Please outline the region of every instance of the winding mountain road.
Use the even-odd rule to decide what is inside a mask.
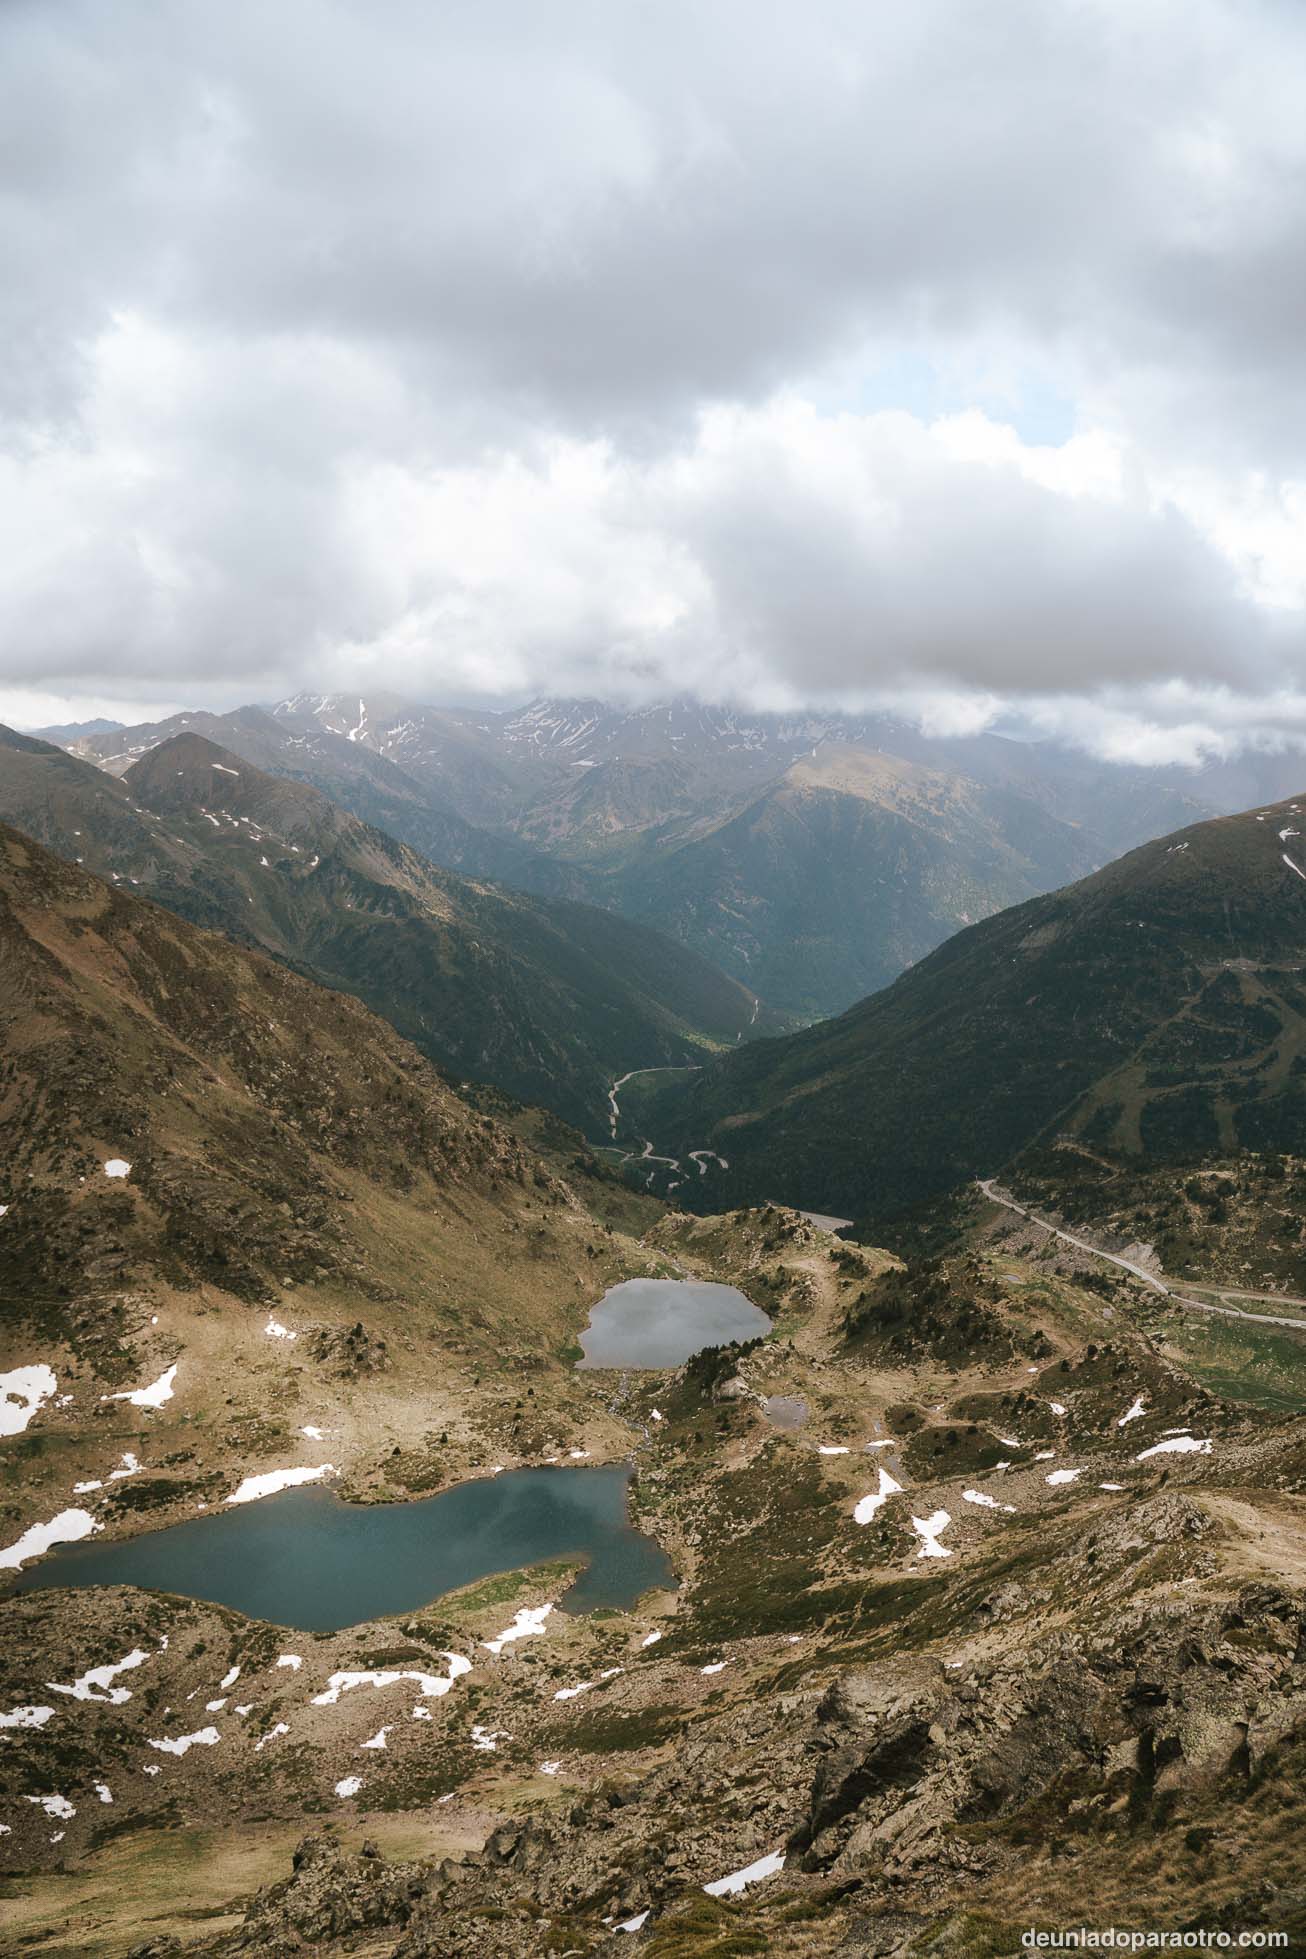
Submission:
[[[1276,1326],[1306,1332],[1306,1320],[1286,1316],[1251,1313],[1228,1304],[1196,1299],[1176,1289],[1171,1281],[1122,1256],[1110,1253],[1082,1238],[1049,1223],[998,1190],[994,1179],[976,1179],[977,1188],[992,1202],[1012,1212],[1074,1247],[1127,1271],[1173,1303],[1199,1311],[1225,1316],[1261,1325]],[[1210,1287],[1224,1303],[1231,1297],[1270,1297],[1250,1294],[1242,1289]],[[1306,1300],[1288,1298],[1285,1303],[1306,1307]]]

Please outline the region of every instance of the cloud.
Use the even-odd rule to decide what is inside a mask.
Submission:
[[[330,0],[153,7],[144,0],[17,0],[0,15],[0,111],[11,161],[1,213],[0,682],[74,697],[235,699],[297,688],[379,684],[428,696],[700,689],[753,700],[914,698],[948,726],[976,725],[1004,703],[1106,702],[1094,728],[1154,712],[1167,684],[1196,684],[1204,701],[1271,702],[1303,664],[1306,425],[1299,331],[1306,230],[1303,16],[1272,4],[1017,0],[999,16],[956,0],[824,1],[800,10],[537,6],[506,0],[463,11]],[[1069,437],[1055,446],[1022,431],[1021,403],[1040,390],[1064,403]],[[935,377],[934,401],[911,400],[907,370]],[[1253,740],[1262,710],[1220,722]]]

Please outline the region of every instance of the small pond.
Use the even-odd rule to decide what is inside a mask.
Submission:
[[[570,1612],[629,1607],[646,1590],[676,1584],[668,1558],[655,1540],[633,1529],[627,1514],[628,1467],[522,1469],[459,1485],[434,1497],[406,1503],[366,1505],[345,1503],[327,1489],[304,1487],[124,1540],[64,1547],[20,1575],[13,1589],[26,1592],[56,1586],[133,1585],[218,1603],[283,1626],[323,1632],[418,1608],[486,1575],[563,1557],[586,1558],[586,1568],[560,1603]]]
[[[589,1325],[579,1338],[584,1358],[577,1364],[583,1368],[668,1368],[678,1366],[703,1348],[750,1340],[769,1332],[773,1321],[736,1288],[710,1282],[636,1279],[613,1286],[591,1310]]]

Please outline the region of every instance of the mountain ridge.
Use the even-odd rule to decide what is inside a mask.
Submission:
[[[219,717],[182,714],[165,723],[74,742],[78,754],[118,773],[158,739],[193,728],[272,771],[309,781],[346,807],[448,867],[538,893],[584,900],[650,925],[715,962],[796,1019],[837,1013],[930,951],[949,931],[1018,899],[1060,885],[1144,838],[1206,813],[1172,774],[1114,767],[989,732],[962,739],[929,736],[890,714],[818,711],[760,714],[685,698],[625,709],[595,700],[540,699],[517,709],[441,709],[377,693],[308,695]],[[938,785],[946,778],[953,803],[969,805],[971,824],[960,828],[942,816]],[[891,785],[894,773],[915,783],[915,824],[905,823],[907,797]]]
[[[741,1037],[755,1021],[756,997],[691,953],[609,912],[459,878],[336,806],[309,785],[267,774],[197,733],[184,733],[137,759],[119,779],[27,738],[0,744],[0,810],[67,854],[150,893],[191,920],[272,952],[323,983],[356,993],[455,1074],[488,1079],[523,1101],[538,1101],[599,1134],[606,1128],[607,1083],[630,1066],[699,1059],[706,1045]]]
[[[1291,856],[1304,801],[1216,819],[1141,847],[1074,886],[1014,907],[957,934],[910,972],[836,1019],[712,1064],[691,1078],[649,1088],[641,1100],[640,1128],[673,1156],[694,1144],[728,1158],[729,1172],[713,1172],[710,1192],[687,1186],[690,1202],[756,1201],[764,1195],[874,1220],[1004,1166],[1054,1127],[1127,1155],[1175,1161],[1217,1150],[1291,1148],[1306,1117],[1306,994],[1297,975],[1306,961],[1306,864]]]

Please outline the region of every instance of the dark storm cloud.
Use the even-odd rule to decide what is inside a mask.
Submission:
[[[946,0],[792,8],[490,4],[471,9],[334,0],[155,5],[139,0],[27,0],[0,13],[1,414],[11,435],[0,499],[18,546],[0,580],[7,677],[105,692],[113,681],[184,688],[225,659],[233,677],[317,678],[385,657],[425,692],[451,677],[520,687],[611,662],[683,685],[709,642],[746,686],[867,687],[922,676],[992,689],[1065,682],[1186,671],[1258,686],[1267,640],[1209,508],[1304,473],[1306,394],[1299,385],[1306,223],[1302,16],[1276,6],[1021,2],[994,11]],[[1051,373],[1082,424],[1108,426],[1123,447],[1122,482],[1104,497],[998,457],[981,466],[928,440],[892,441],[872,419],[852,437],[861,506],[827,514],[783,455],[760,486],[744,465],[777,392],[818,398],[909,349],[950,370],[978,402],[996,374]],[[732,467],[703,434],[714,403],[741,416]],[[827,409],[835,473],[854,396]]]

